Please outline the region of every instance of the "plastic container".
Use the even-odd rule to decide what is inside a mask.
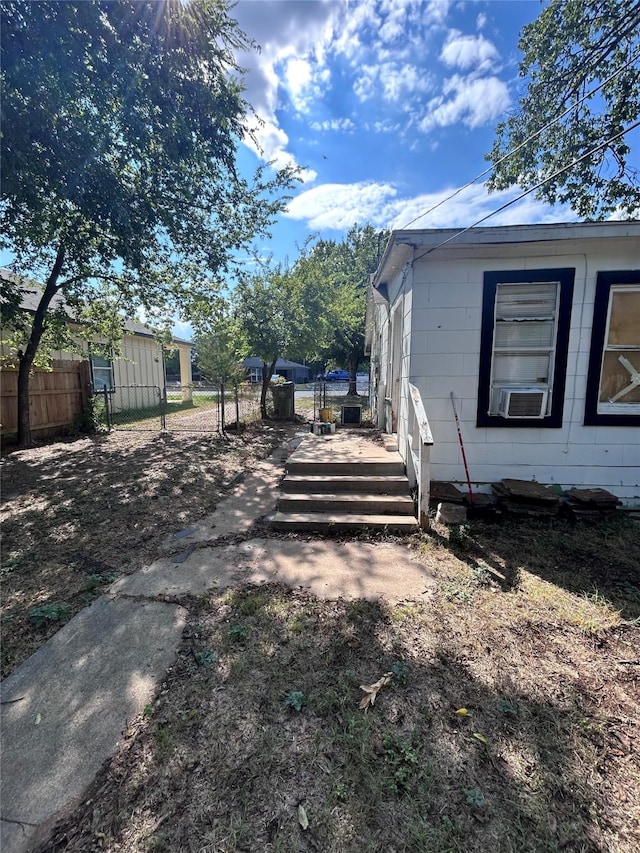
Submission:
[[[320,420],[324,423],[333,423],[334,419],[333,410],[325,408],[319,410],[319,416]]]

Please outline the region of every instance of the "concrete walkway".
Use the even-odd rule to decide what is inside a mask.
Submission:
[[[3,853],[24,853],[48,836],[57,820],[76,805],[105,760],[115,752],[126,733],[129,723],[152,701],[167,670],[175,658],[187,614],[179,598],[246,582],[257,583],[275,581],[309,589],[317,596],[398,600],[421,599],[433,587],[434,577],[413,558],[408,546],[392,543],[373,544],[315,539],[248,538],[253,523],[274,511],[287,452],[286,447],[256,467],[217,508],[215,513],[162,541],[164,556],[145,569],[114,582],[107,594],[79,613],[1,684],[2,718],[1,738],[2,762],[1,789],[2,817],[0,847]]]

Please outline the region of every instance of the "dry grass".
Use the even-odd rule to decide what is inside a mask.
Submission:
[[[625,518],[592,528],[533,522],[495,527],[473,524],[452,535],[442,527],[414,541],[423,560],[439,570],[439,584],[429,597],[390,607],[379,601],[321,601],[305,593],[276,586],[247,587],[186,602],[190,616],[178,657],[157,699],[130,730],[127,745],[105,768],[77,812],[61,825],[43,850],[90,851],[435,851],[539,853],[636,853],[640,836],[640,717],[638,709],[639,525]],[[385,672],[395,673],[368,713],[360,709],[361,685],[373,683]],[[300,805],[310,824],[302,828]]]
[[[390,607],[383,602],[318,600],[305,592],[276,586],[248,587],[183,601],[190,615],[177,658],[153,704],[132,725],[119,752],[105,766],[78,809],[57,827],[43,851],[337,851],[408,851],[442,853],[636,853],[640,837],[640,657],[640,524],[618,517],[605,525],[572,527],[559,520],[438,528],[411,541],[422,560],[437,572],[438,584],[425,596]],[[267,426],[224,442],[215,437],[119,433],[12,453],[3,459],[4,565],[4,666],[8,672],[63,623],[46,621],[39,629],[28,617],[34,607],[70,603],[68,617],[101,591],[107,575],[129,572],[154,559],[162,536],[210,512],[241,472],[283,440],[283,431]],[[359,708],[362,689],[388,671],[394,676],[367,713]],[[300,805],[310,824],[302,828]]]
[[[161,538],[212,512],[219,501],[255,459],[263,458],[281,443],[291,428],[256,424],[238,436],[145,432],[113,432],[40,446],[29,450],[8,452],[2,459],[2,635],[2,678],[10,673],[65,622],[100,593],[116,577],[136,570],[156,558]],[[39,627],[32,619],[43,613]]]

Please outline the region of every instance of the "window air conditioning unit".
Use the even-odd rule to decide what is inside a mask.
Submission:
[[[498,413],[505,418],[542,418],[546,416],[548,390],[534,387],[521,387],[517,388],[501,388],[498,401]]]

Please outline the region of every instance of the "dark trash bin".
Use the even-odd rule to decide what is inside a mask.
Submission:
[[[285,382],[272,385],[272,392],[274,408],[274,417],[278,420],[289,420],[293,421],[295,417],[294,394],[295,386],[293,382]]]

